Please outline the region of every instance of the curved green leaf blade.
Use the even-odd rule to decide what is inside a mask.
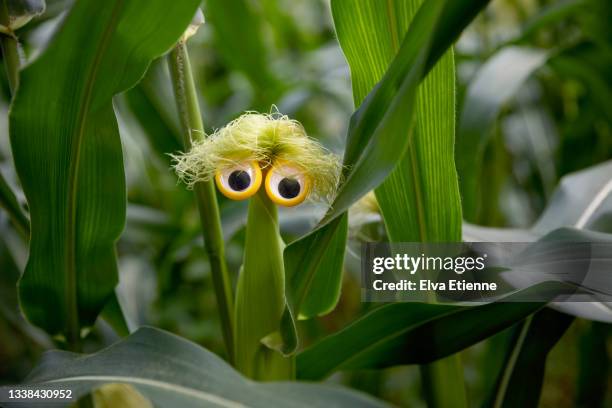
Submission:
[[[462,220],[458,179],[454,160],[455,108],[454,97],[455,93],[454,84],[455,73],[452,53],[448,53],[440,61],[423,82],[418,92],[415,129],[411,142],[405,155],[393,172],[376,190],[376,194],[384,220],[392,220],[385,224],[391,241],[397,242],[434,241],[460,241]]]
[[[197,345],[167,332],[151,328],[141,328],[125,339],[99,352],[89,355],[81,355],[58,351],[47,352],[41,363],[26,380],[26,384],[49,389],[71,389],[76,396],[81,396],[106,383],[122,383],[131,385],[158,407],[199,407],[307,407],[320,406],[381,407],[386,405],[360,393],[327,385],[281,382],[259,383],[246,379],[216,355]]]
[[[435,0],[424,3],[417,13],[397,54],[383,78],[368,95],[352,117],[348,133],[344,162],[347,169],[344,181],[340,186],[332,208],[319,225],[324,225],[347,210],[350,205],[381,183],[395,167],[402,158],[408,146],[410,138],[406,136],[406,130],[412,128],[417,86],[422,79],[432,68],[461,32],[489,1],[483,0],[472,0],[463,2]]]
[[[516,328],[502,369],[499,374],[495,387],[485,407],[538,407],[544,376],[547,357],[550,351],[565,333],[573,321],[574,317],[548,309],[544,309],[526,320]]]
[[[399,122],[397,127],[388,129],[390,133],[382,135],[385,139],[394,139],[394,134],[404,138],[408,145],[402,159],[388,177],[375,191],[390,242],[442,241],[451,242],[460,240],[462,219],[458,182],[454,162],[455,107],[455,74],[453,54],[450,50],[437,63],[422,82],[417,91],[414,110],[414,125],[410,125],[409,115],[403,125]],[[375,0],[354,2],[331,2],[338,38],[350,67],[355,105],[360,104],[365,96],[383,76],[394,56],[398,53],[401,40],[405,35],[418,8],[423,2],[419,0],[401,0],[381,2]],[[428,399],[431,406],[447,406],[451,403],[458,407],[466,400],[461,365],[455,356],[422,369],[425,376],[424,384],[429,385]]]
[[[284,251],[284,257],[287,291],[287,299],[294,315],[301,319],[306,319],[326,314],[333,310],[339,299],[340,293],[348,226],[346,214],[331,222],[322,228],[287,246]]]
[[[23,70],[20,87],[13,102],[10,117],[10,133],[15,162],[30,208],[32,227],[30,254],[26,270],[19,284],[23,310],[31,321],[53,334],[65,333],[71,342],[78,342],[80,326],[91,325],[112,292],[117,280],[114,244],[124,226],[126,197],[121,145],[111,100],[113,95],[134,85],[142,76],[151,60],[170,48],[190,22],[198,3],[194,0],[176,3],[170,8],[165,1],[157,0],[144,3],[133,0],[116,0],[102,3],[92,0],[83,0],[75,4],[52,41],[37,61]]]
[[[460,239],[461,223],[461,209],[456,171],[454,165],[454,138],[455,110],[454,63],[452,53],[448,52],[436,65],[423,81],[417,93],[414,132],[410,140],[410,128],[392,130],[410,141],[406,154],[395,169],[375,192],[384,218],[392,221],[385,224],[392,241],[455,241]],[[421,0],[384,2],[373,1],[347,2],[331,2],[338,39],[350,66],[354,101],[357,106],[381,78],[395,55]],[[393,134],[386,134],[384,138],[393,138]]]
[[[297,378],[313,380],[320,379],[342,369],[382,368],[403,364],[425,364],[455,353],[487,337],[516,323],[543,307],[545,303],[525,302],[507,303],[502,301],[479,306],[458,306],[439,304],[411,303],[398,303],[386,305],[376,309],[342,330],[326,338],[299,354],[297,358]],[[538,291],[550,291],[552,297],[561,286],[555,283],[545,283],[510,295],[508,300]]]
[[[460,119],[458,128],[456,157],[463,203],[464,217],[469,221],[473,221],[477,210],[477,197],[480,166],[486,145],[496,119],[504,104],[513,96],[528,77],[548,60],[549,52],[542,50],[523,47],[507,47],[498,52],[485,63],[474,76],[474,81],[469,84]]]

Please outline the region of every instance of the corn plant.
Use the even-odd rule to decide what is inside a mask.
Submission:
[[[324,78],[325,62],[309,80],[292,53],[272,65],[270,41],[283,50],[313,49],[314,36],[305,36],[277,1],[197,1],[76,0],[73,4],[35,0],[0,0],[0,28],[8,110],[9,164],[0,168],[2,312],[33,350],[59,349],[31,358],[36,366],[28,376],[0,377],[1,383],[0,398],[16,390],[69,390],[71,397],[59,405],[96,406],[401,406],[465,407],[477,404],[494,407],[539,406],[548,374],[546,362],[557,345],[581,336],[581,369],[575,404],[604,407],[610,306],[595,297],[584,303],[550,303],[561,290],[558,285],[532,284],[499,300],[471,306],[436,302],[350,303],[360,293],[354,275],[360,244],[371,241],[429,243],[472,241],[511,242],[612,242],[610,137],[610,36],[606,24],[612,10],[603,0],[551,3],[523,23],[521,32],[476,56],[467,56],[457,39],[488,32],[487,19],[500,2],[484,0],[334,0],[307,4],[330,18],[329,38],[350,75],[350,98],[333,92]],[[567,137],[528,132],[527,154],[504,138],[501,122],[514,116],[532,123],[560,123],[594,141],[601,156],[582,165],[565,158],[555,168],[551,137],[573,146]],[[406,377],[395,373],[399,366],[417,369],[421,390],[400,398],[384,392],[385,380],[407,382]],[[347,134],[325,139],[322,122],[334,115],[341,117]],[[501,197],[530,198],[517,212],[505,211]],[[522,93],[550,95],[554,115]],[[551,297],[537,302],[516,301],[545,287]],[[592,122],[574,125],[571,109],[592,113]],[[576,24],[574,36],[560,35],[555,24]],[[467,80],[459,68],[482,59]],[[48,24],[55,28],[44,44],[36,44]],[[513,222],[507,214],[522,214],[529,222]],[[16,407],[23,402],[11,397],[0,403]],[[479,385],[465,375],[476,367]],[[508,177],[513,194],[503,194]],[[565,104],[555,112],[558,93]],[[551,46],[546,35],[560,38]]]

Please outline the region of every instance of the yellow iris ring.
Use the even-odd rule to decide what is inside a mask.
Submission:
[[[252,170],[252,181],[249,187],[241,191],[231,190],[226,187],[222,179],[224,173],[220,170],[215,171],[215,182],[220,192],[226,197],[233,200],[237,200],[237,201],[246,199],[254,195],[260,188],[262,181],[262,173],[259,165],[255,160],[249,163]]]
[[[265,183],[264,183],[266,192],[271,201],[273,201],[275,204],[287,207],[292,207],[297,205],[301,203],[305,200],[308,195],[310,191],[311,183],[309,178],[305,176],[303,178],[303,184],[299,194],[295,197],[289,199],[282,197],[275,193],[273,188],[271,185],[271,179],[275,172],[276,168],[281,166],[274,166],[268,170],[266,176]]]

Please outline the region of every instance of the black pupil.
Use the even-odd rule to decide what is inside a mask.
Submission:
[[[289,199],[294,198],[299,195],[300,191],[300,185],[298,181],[294,179],[284,178],[278,183],[278,191],[280,195],[284,198]]]
[[[236,170],[231,173],[228,179],[228,183],[231,188],[236,191],[242,191],[249,187],[251,182],[251,178],[249,174],[245,171],[241,170]]]

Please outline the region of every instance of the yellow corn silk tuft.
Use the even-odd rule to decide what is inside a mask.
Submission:
[[[328,151],[317,141],[309,137],[300,123],[279,113],[265,114],[247,112],[210,136],[194,142],[192,149],[188,152],[172,156],[175,162],[174,167],[180,179],[190,187],[199,182],[213,179],[216,171],[235,166],[246,161],[257,161],[263,170],[280,163],[291,165],[301,170],[311,183],[309,198],[314,201],[331,202],[338,184],[342,166],[339,157]]]

